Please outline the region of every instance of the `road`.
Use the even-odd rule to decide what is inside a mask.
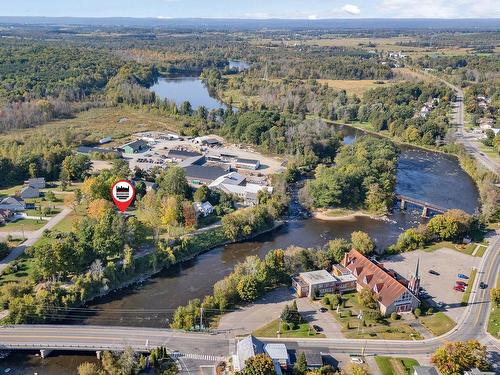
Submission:
[[[178,351],[182,353],[195,353],[207,355],[226,355],[232,352],[235,340],[224,334],[198,334],[150,328],[62,325],[17,325],[0,327],[0,349],[38,349],[81,350],[117,350],[129,346],[140,352],[161,345],[168,347],[172,351]],[[472,339],[477,339],[484,343],[493,352],[500,353],[500,342],[486,333],[487,320],[490,308],[489,289],[480,289],[478,284],[482,281],[490,285],[495,285],[496,276],[500,267],[500,235],[496,234],[481,261],[471,296],[471,301],[453,330],[439,337],[417,341],[341,339],[304,339],[298,338],[276,339],[262,339],[266,342],[286,342],[290,348],[317,348],[339,353],[359,352],[363,346],[366,354],[428,355],[445,342]]]
[[[11,250],[8,256],[1,260],[0,261],[0,273],[1,275],[9,263],[19,257],[24,252],[27,247],[31,246],[39,240],[43,235],[44,230],[49,230],[56,226],[60,222],[71,212],[71,208],[66,207],[59,213],[50,219],[45,226],[35,231],[25,232],[24,234],[26,238],[27,238],[22,244]],[[22,236],[23,234],[15,233],[16,236]],[[10,233],[5,233],[3,234],[7,235]]]

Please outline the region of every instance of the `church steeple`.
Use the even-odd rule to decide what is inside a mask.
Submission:
[[[408,284],[408,288],[414,295],[418,297],[419,295],[420,286],[419,267],[419,259],[418,257],[414,275],[412,275]]]

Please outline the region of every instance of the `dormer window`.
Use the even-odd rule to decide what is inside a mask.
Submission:
[[[382,288],[383,288],[383,283],[376,283],[373,289],[375,291],[373,292],[380,293]]]
[[[364,283],[367,284],[369,284],[373,277],[373,275],[369,274],[371,275],[365,275],[364,279]]]
[[[363,269],[363,267],[356,267],[354,271],[355,276],[359,276]]]

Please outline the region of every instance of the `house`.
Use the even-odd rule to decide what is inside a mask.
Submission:
[[[37,198],[40,196],[40,192],[38,188],[33,187],[29,185],[20,190],[20,197],[24,199],[33,198]]]
[[[26,209],[26,204],[24,200],[18,197],[6,197],[0,201],[0,209],[5,210],[9,210],[14,212],[23,211]]]
[[[260,166],[260,160],[250,159],[237,158],[236,160],[235,167],[244,169],[257,170]]]
[[[472,369],[468,371],[464,371],[464,375],[494,375],[495,373],[496,372],[482,371],[477,368],[472,368]]]
[[[316,351],[311,351],[307,350],[309,351],[303,351],[306,360],[307,368],[309,369],[313,369],[320,368],[324,365],[322,356],[320,352]],[[301,353],[297,353],[298,356]]]
[[[239,341],[236,345],[236,354],[233,355],[233,362],[235,371],[242,371],[245,367],[245,362],[250,358],[260,354],[264,353],[264,344],[254,336],[250,335]]]
[[[126,144],[121,147],[123,150],[125,154],[131,154],[143,152],[147,151],[149,148],[147,142],[141,139],[140,139],[132,141]]]
[[[31,178],[26,181],[24,181],[24,183],[26,186],[30,186],[34,188],[40,189],[44,189],[46,187],[46,183],[45,178],[41,177],[39,178]]]
[[[334,293],[337,279],[326,270],[316,270],[318,271],[303,272],[296,276],[292,277],[292,286],[295,290],[298,297],[303,297],[307,296],[309,297],[317,295],[321,296],[328,293]]]
[[[264,351],[273,361],[273,363],[286,370],[290,364],[289,356],[287,350],[286,345],[281,343],[272,343],[264,345]]]
[[[207,201],[202,203],[198,202],[194,202],[194,208],[197,215],[197,216],[201,216],[205,217],[213,213],[214,207],[210,204],[211,203]]]
[[[258,193],[261,191],[266,191],[270,193],[273,191],[272,187],[249,183],[246,181],[246,177],[236,172],[231,172],[219,177],[210,184],[209,187],[238,197],[242,200],[243,204],[248,205],[254,205],[258,203]]]
[[[414,370],[413,375],[440,375],[435,367],[427,366],[414,366],[413,369]]]
[[[387,270],[380,264],[372,261],[353,248],[350,252],[345,254],[342,265],[351,271],[352,275],[356,277],[357,290],[359,291],[365,288],[374,292],[382,315],[388,315],[394,312],[400,313],[412,311],[420,305],[418,294],[420,283],[418,272],[419,266],[417,262],[416,272],[408,284],[408,288],[399,281]]]

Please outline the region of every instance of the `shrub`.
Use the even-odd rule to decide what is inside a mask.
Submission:
[[[417,318],[421,316],[422,312],[420,308],[416,308],[414,311],[414,314]]]
[[[391,320],[396,321],[398,318],[398,314],[396,312],[392,312],[394,313],[391,313]]]

